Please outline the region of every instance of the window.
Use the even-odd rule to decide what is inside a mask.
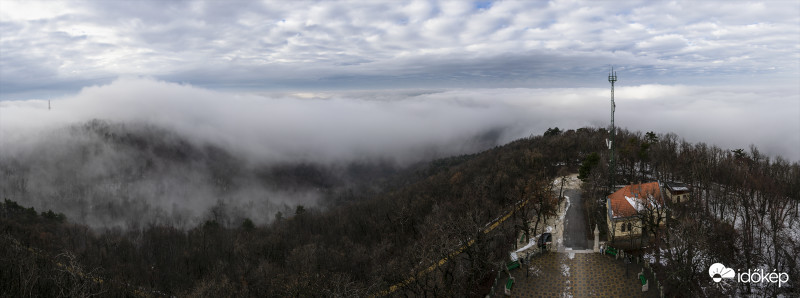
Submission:
[[[625,232],[625,223],[622,223],[621,226],[621,231],[624,232]]]
[[[630,223],[628,223],[628,227],[627,228],[629,232],[632,230],[632,224]]]

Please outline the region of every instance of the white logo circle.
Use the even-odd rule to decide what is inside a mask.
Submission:
[[[715,263],[710,266],[709,270],[709,274],[713,281],[719,282],[723,279],[733,279],[735,275],[733,269],[725,267],[722,263]]]

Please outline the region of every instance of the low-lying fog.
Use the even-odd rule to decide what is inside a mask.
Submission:
[[[286,211],[297,204],[313,204],[322,194],[314,187],[269,185],[258,168],[276,165],[315,164],[330,168],[340,168],[351,163],[380,163],[400,167],[429,159],[475,152],[519,138],[543,133],[548,127],[573,128],[609,125],[609,89],[601,88],[399,90],[310,93],[226,93],[148,79],[124,78],[107,85],[84,88],[78,95],[52,99],[50,111],[47,100],[0,101],[0,157],[5,171],[26,169],[24,173],[4,173],[3,197],[40,209],[54,209],[93,226],[134,226],[144,221],[181,221],[173,224],[189,225],[213,215],[212,209],[229,213],[232,223],[245,216],[261,224],[270,220],[276,211]],[[616,125],[636,131],[674,132],[690,141],[711,143],[730,150],[756,144],[764,153],[800,160],[799,87],[778,88],[729,86],[640,85],[616,88]],[[142,147],[116,135],[127,133],[148,135],[143,142],[156,143],[166,153],[153,157],[139,151]],[[86,127],[93,118],[103,120],[89,133],[76,127]],[[249,171],[226,174],[230,163]],[[233,177],[235,181],[214,184],[219,175]],[[116,137],[102,137],[109,129]],[[145,170],[137,166],[149,163]]]

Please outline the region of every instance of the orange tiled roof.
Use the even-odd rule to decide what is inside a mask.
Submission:
[[[638,184],[632,185],[628,185],[618,190],[609,196],[610,205],[613,213],[614,218],[633,216],[637,213],[636,209],[631,204],[625,197],[633,198],[637,198],[645,203],[648,199],[648,194],[653,195],[654,199],[659,203],[662,203],[660,187],[658,182],[650,182],[648,183]]]

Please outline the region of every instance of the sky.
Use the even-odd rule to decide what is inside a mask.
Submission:
[[[639,131],[675,132],[691,141],[703,141],[729,148],[744,148],[753,143],[768,152],[800,161],[800,37],[800,2],[788,1],[230,1],[0,1],[0,141],[9,144],[17,132],[44,126],[100,118],[155,121],[216,142],[253,143],[244,150],[268,159],[294,155],[342,158],[363,153],[414,152],[434,142],[446,154],[470,151],[454,144],[500,128],[498,143],[541,132],[548,127],[608,126],[609,67],[617,69],[617,124]],[[58,112],[44,114],[47,100],[51,98]],[[242,127],[271,127],[257,133],[242,132]]]
[[[2,99],[26,99],[75,93],[83,87],[108,83],[123,75],[146,76],[165,81],[187,83],[214,89],[270,90],[505,87],[606,87],[603,75],[612,64],[620,70],[620,84],[692,84],[797,81],[800,55],[800,4],[795,1],[485,1],[264,1],[4,1],[0,1],[0,47],[2,54],[0,69]]]

